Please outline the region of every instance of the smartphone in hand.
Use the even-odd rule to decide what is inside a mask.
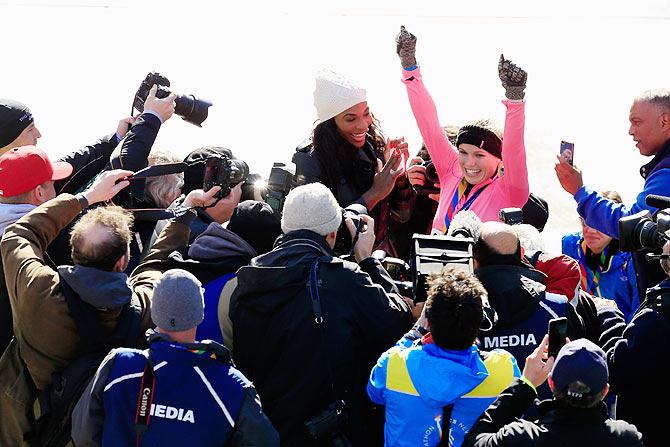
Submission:
[[[566,344],[567,330],[567,326],[568,322],[566,317],[551,319],[548,323],[549,344],[548,349],[548,356],[556,358],[560,349]]]
[[[568,163],[572,166],[573,165],[574,145],[574,144],[569,142],[563,141],[561,141],[560,151],[559,153],[566,161]]]

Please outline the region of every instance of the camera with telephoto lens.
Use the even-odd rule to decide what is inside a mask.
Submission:
[[[619,246],[620,250],[626,252],[641,251],[646,249],[653,250],[663,249],[662,248],[668,238],[664,233],[670,229],[670,209],[659,210],[656,216],[656,222],[653,221],[651,213],[647,210],[639,212],[633,215],[624,217],[619,220]]]
[[[337,231],[337,235],[335,245],[333,250],[336,255],[347,255],[351,254],[355,242],[352,238],[345,221],[349,217],[353,222],[356,229],[356,235],[363,230],[365,223],[361,217],[361,215],[368,215],[368,211],[366,207],[362,205],[354,203],[342,209],[342,221],[340,226]]]
[[[324,440],[330,440],[329,444],[334,447],[350,447],[351,445],[343,432],[348,422],[347,414],[345,411],[345,405],[344,401],[338,401],[330,404],[323,412],[304,423],[307,428],[311,437],[315,439]]]
[[[523,224],[523,213],[522,209],[518,208],[505,208],[500,210],[499,211],[499,219],[506,224],[511,225]]]
[[[434,184],[440,182],[438,174],[435,166],[432,160],[425,160],[422,165],[425,167],[425,182],[423,186],[418,185],[413,187],[418,195],[424,195],[435,194],[440,192],[439,188],[434,187]]]
[[[287,165],[276,161],[273,165],[263,196],[265,200],[275,211],[280,212],[283,210],[285,199],[288,194],[295,186],[294,178],[296,169],[294,162]]]
[[[205,172],[203,182],[203,190],[207,191],[216,185],[222,187],[213,197],[220,198],[227,197],[230,193],[231,188],[246,180],[249,174],[249,170],[248,166],[243,160],[231,159],[225,156],[208,157],[205,161]]]
[[[178,95],[175,101],[176,104],[175,113],[183,118],[184,120],[200,127],[202,123],[208,118],[208,109],[213,103],[203,99],[197,98],[193,95]],[[133,106],[139,111],[143,113],[145,102],[153,85],[157,85],[156,98],[165,98],[171,93],[168,87],[170,87],[170,82],[167,78],[156,72],[151,71],[145,78],[140,85],[135,95]]]

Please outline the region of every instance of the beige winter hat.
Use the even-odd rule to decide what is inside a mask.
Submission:
[[[312,183],[296,187],[290,192],[286,198],[282,214],[281,227],[284,233],[297,230],[311,230],[320,235],[325,236],[339,228],[342,218],[341,208],[330,190],[321,183]]]

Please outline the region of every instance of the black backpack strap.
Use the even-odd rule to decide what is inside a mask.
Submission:
[[[442,424],[442,435],[440,441],[437,445],[437,447],[445,447],[449,446],[449,441],[451,425],[451,415],[453,410],[454,404],[451,404],[443,407]]]
[[[94,307],[83,301],[62,276],[59,273],[59,283],[72,317],[75,322],[79,336],[83,345],[83,353],[90,353],[98,350],[104,339],[104,332],[100,317],[98,313]]]
[[[123,307],[118,323],[117,328],[111,338],[111,347],[135,347],[141,335],[142,310],[139,298],[133,292],[130,302]]]
[[[543,254],[543,252],[538,250],[539,251],[532,251],[525,254],[526,260],[531,264],[533,268],[537,268],[537,264],[541,255]]]

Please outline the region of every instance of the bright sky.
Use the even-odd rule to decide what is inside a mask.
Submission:
[[[39,144],[54,157],[79,148],[114,130],[119,119],[129,114],[135,90],[148,71],[156,69],[169,78],[175,90],[211,99],[215,103],[201,129],[175,118],[164,125],[154,146],[184,155],[203,144],[228,146],[255,171],[267,177],[272,161],[289,161],[295,147],[307,136],[316,117],[312,102],[313,77],[318,68],[329,67],[352,77],[368,90],[368,102],[389,136],[405,136],[414,152],[421,142],[400,78],[393,37],[402,23],[418,37],[418,57],[426,83],[436,103],[442,123],[461,124],[487,115],[504,124],[503,92],[497,77],[497,62],[500,52],[528,71],[526,141],[531,190],[550,201],[551,218],[544,239],[551,250],[560,251],[560,234],[577,229],[574,199],[561,190],[552,168],[561,139],[575,142],[575,163],[583,169],[585,183],[595,188],[605,187],[618,190],[630,204],[643,185],[637,169],[644,163],[628,135],[628,112],[633,96],[648,88],[669,86],[666,44],[670,4],[659,1],[528,2],[474,1],[393,1],[277,2],[93,0],[0,0],[0,14],[3,24],[3,69],[0,75],[0,97],[12,97],[30,105],[43,136]]]

